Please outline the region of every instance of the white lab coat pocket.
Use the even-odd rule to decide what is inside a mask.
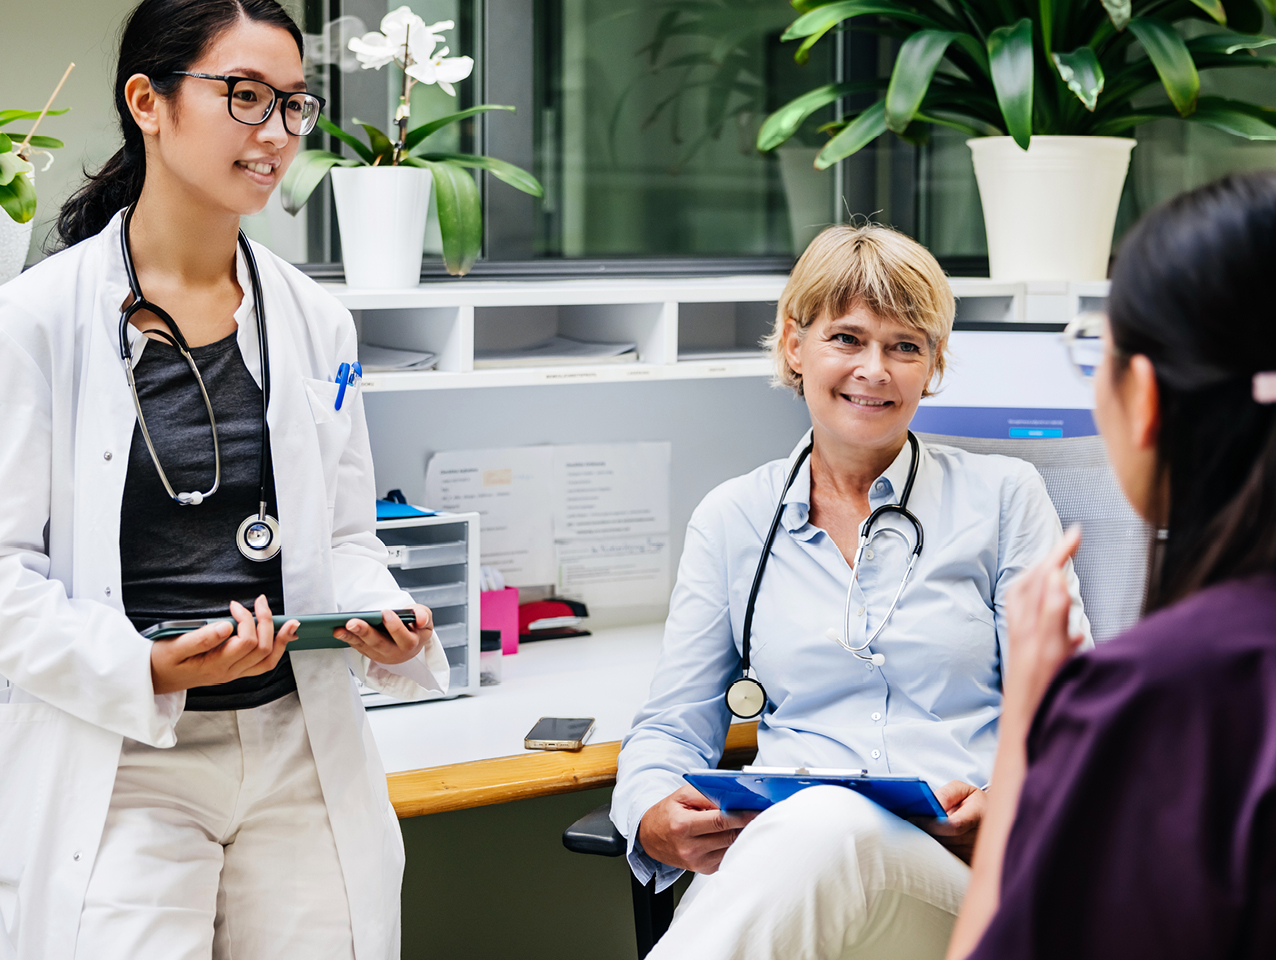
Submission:
[[[335,409],[339,386],[334,382],[309,378],[302,378],[315,425],[323,468],[327,503],[330,512],[334,509],[337,495],[339,465],[351,434],[351,410],[355,387],[347,387],[341,410]]]

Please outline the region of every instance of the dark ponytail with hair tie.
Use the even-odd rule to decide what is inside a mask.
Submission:
[[[70,246],[100,232],[117,212],[140,198],[146,172],[144,135],[131,116],[125,97],[125,86],[132,75],[146,75],[159,95],[167,97],[177,92],[183,77],[173,75],[194,65],[215,40],[242,18],[287,30],[303,53],[302,33],[277,0],[143,0],[130,15],[122,32],[114,89],[114,101],[125,143],[95,175],[85,171],[87,182],[63,204],[55,228],[61,246]]]

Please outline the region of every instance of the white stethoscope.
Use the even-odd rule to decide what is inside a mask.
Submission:
[[[125,214],[121,232],[121,246],[125,268],[133,301],[122,310],[119,330],[120,348],[140,427],[151,458],[168,495],[181,506],[199,505],[219,489],[221,474],[221,464],[218,434],[213,409],[202,378],[180,328],[168,313],[144,298],[131,256],[129,233],[134,207],[130,206]],[[143,415],[133,371],[132,356],[127,327],[132,317],[142,309],[152,313],[168,327],[168,331],[152,330],[147,332],[163,338],[178,350],[189,366],[196,380],[207,411],[213,439],[214,475],[211,487],[207,491],[175,492],[159,460]],[[281,539],[278,521],[267,513],[266,490],[270,467],[270,449],[267,416],[270,392],[270,372],[262,290],[255,258],[242,230],[237,239],[245,256],[251,283],[258,335],[262,385],[261,448],[259,466],[259,510],[245,519],[238,528],[236,542],[241,554],[249,560],[260,562],[272,559],[281,551]]]
[[[907,437],[911,448],[910,468],[900,501],[895,504],[884,504],[873,511],[862,525],[856,552],[852,563],[853,573],[846,593],[842,636],[831,628],[824,634],[859,659],[880,667],[885,664],[885,655],[878,653],[865,656],[863,652],[875,642],[890,621],[923,547],[924,535],[921,523],[907,508],[919,465],[919,442],[910,430]],[[862,556],[872,537],[875,523],[884,513],[898,513],[912,524],[917,537],[910,560],[888,611],[870,637],[862,644],[855,647],[842,638],[850,636],[850,613],[853,586],[858,580]],[[813,440],[799,455],[780,494],[779,502],[759,559],[746,607],[743,627],[742,658],[743,675],[728,686],[725,697],[729,712],[742,719],[751,719],[761,713],[767,701],[767,695],[761,683],[751,675],[750,656],[750,639],[756,601],[766,564],[775,539],[785,506],[785,497],[813,446]],[[903,533],[888,527],[882,530],[907,539]]]

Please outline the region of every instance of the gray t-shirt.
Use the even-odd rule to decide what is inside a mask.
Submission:
[[[273,614],[284,614],[281,556],[260,563],[246,559],[237,548],[236,535],[241,521],[258,510],[262,394],[244,363],[234,334],[216,342],[191,349],[216,416],[222,466],[220,489],[198,506],[180,506],[169,497],[147,450],[140,424],[135,424],[121,510],[120,545],[123,598],[126,613],[139,630],[164,620],[227,617],[229,601],[238,600],[251,610],[256,597],[265,593]],[[140,402],[159,461],[176,491],[207,491],[214,477],[213,445],[207,412],[196,381],[181,353],[167,343],[151,339],[134,369]],[[188,691],[185,710],[243,710],[273,701],[297,689],[287,653],[272,672]],[[276,515],[273,475],[266,478],[268,511]]]

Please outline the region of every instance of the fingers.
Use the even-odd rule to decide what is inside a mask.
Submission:
[[[233,623],[226,621],[218,621],[206,625],[172,640],[163,640],[155,642],[158,648],[171,650],[174,659],[178,660],[204,653],[219,646],[229,638],[233,631]]]
[[[685,815],[687,819],[687,835],[700,837],[740,830],[753,820],[760,811],[724,811],[714,809],[710,810],[688,810]]]
[[[1080,524],[1074,524],[1065,531],[1062,539],[1052,550],[1047,558],[1047,564],[1053,569],[1062,569],[1066,561],[1074,556],[1081,542],[1082,536],[1082,529]]]

